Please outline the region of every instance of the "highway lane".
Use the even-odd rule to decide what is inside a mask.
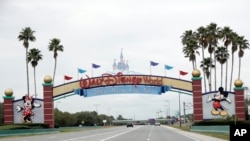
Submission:
[[[92,130],[71,132],[60,133],[52,134],[40,135],[24,136],[12,137],[4,138],[0,138],[1,141],[164,141],[199,141],[197,140],[180,134],[174,130],[169,129],[171,128],[167,128],[164,126],[160,126],[146,125],[144,126],[134,126],[134,128],[128,128],[125,126],[110,128],[104,128]]]
[[[179,132],[174,131],[169,128],[167,128],[164,126],[138,126],[140,127],[135,127],[135,129],[133,131],[126,134],[121,135],[118,137],[111,138],[104,141],[199,141],[195,139],[188,137],[178,133]]]

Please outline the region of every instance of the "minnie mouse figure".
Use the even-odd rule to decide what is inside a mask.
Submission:
[[[225,107],[222,104],[221,106],[221,101],[228,101],[226,102],[231,103],[231,101],[228,96],[228,92],[224,92],[224,91],[223,87],[220,87],[218,92],[214,94],[214,97],[213,98],[209,97],[208,96],[207,102],[213,101],[213,107],[214,109],[210,112],[214,115],[218,115],[221,114],[219,115],[224,116],[228,115],[228,114]]]
[[[38,103],[34,103],[34,100],[32,96],[30,96],[26,95],[22,97],[23,102],[24,100],[23,107],[19,106],[16,107],[16,108],[18,112],[23,111],[22,116],[22,122],[27,123],[32,123],[31,116],[35,115],[34,114],[32,111],[32,109],[36,107],[40,107],[42,105]]]

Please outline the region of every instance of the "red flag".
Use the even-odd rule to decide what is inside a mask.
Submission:
[[[65,75],[64,74],[64,79],[66,80],[70,80],[74,77],[72,77]]]
[[[189,73],[187,72],[185,72],[180,70],[180,75],[185,75]]]

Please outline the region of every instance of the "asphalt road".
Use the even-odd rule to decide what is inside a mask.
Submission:
[[[21,136],[2,138],[0,138],[1,141],[203,141],[204,137],[200,137],[203,138],[203,139],[199,139],[194,136],[191,136],[180,131],[166,126],[160,126],[147,125],[143,126],[136,126],[127,128],[126,126],[110,128],[103,128],[92,130],[88,130],[72,132],[68,132],[52,134],[41,135]],[[217,141],[217,139],[213,140],[211,141]],[[212,140],[208,138],[207,138],[210,141]],[[219,138],[218,141],[220,141]]]

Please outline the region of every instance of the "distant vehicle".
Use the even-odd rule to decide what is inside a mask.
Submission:
[[[127,128],[130,127],[134,128],[133,127],[133,124],[131,123],[127,123]]]
[[[160,124],[161,123],[157,122],[156,121],[155,126],[160,126]]]

